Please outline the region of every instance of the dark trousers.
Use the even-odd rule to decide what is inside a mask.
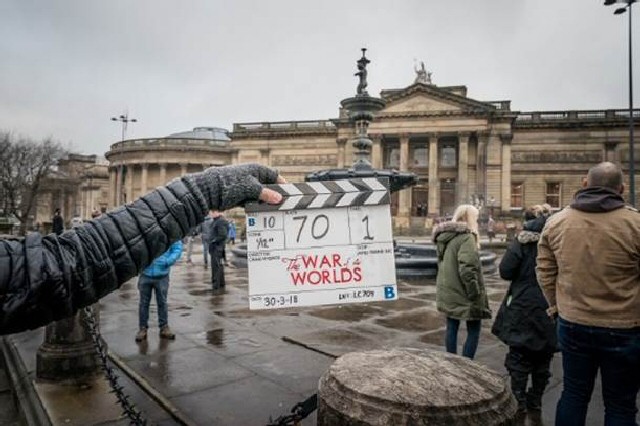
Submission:
[[[563,391],[557,407],[556,416],[556,424],[565,426],[584,425],[588,407],[598,370],[600,371],[605,412],[604,426],[637,425],[635,420],[637,411],[636,400],[640,387],[640,327],[629,329],[617,329],[580,325],[559,318],[558,337],[563,359]]]
[[[551,374],[549,370],[553,352],[545,351],[533,351],[523,348],[509,347],[509,351],[506,356],[505,361],[505,366],[509,372],[511,380],[511,389],[518,403],[519,410],[540,410],[542,405],[541,401],[545,389],[549,381]],[[529,381],[529,376],[531,376],[531,386],[527,392],[527,385]]]
[[[211,281],[213,289],[217,289],[221,288],[225,286],[224,267],[224,259],[222,258],[223,252],[219,246],[219,245],[213,243],[209,245],[209,252],[211,256]]]
[[[479,342],[481,327],[481,320],[466,320],[467,333],[467,337],[462,350],[462,356],[472,359],[474,358]],[[445,341],[445,345],[447,352],[457,354],[457,339],[460,322],[460,320],[448,317],[447,317]]]

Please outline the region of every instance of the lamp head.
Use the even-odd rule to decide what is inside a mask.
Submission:
[[[617,15],[621,14],[626,12],[626,7],[622,8],[619,8],[614,11],[614,14]]]
[[[616,0],[605,0],[604,3],[605,6],[609,6],[616,3]]]

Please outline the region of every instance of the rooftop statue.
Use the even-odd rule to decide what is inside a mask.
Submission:
[[[359,77],[359,83],[357,87],[357,95],[368,95],[368,92],[366,91],[367,83],[367,74],[366,65],[371,62],[365,57],[366,48],[362,48],[362,56],[357,62],[358,72],[354,75]]]
[[[421,61],[421,67],[419,70],[414,64],[414,69],[416,73],[416,77],[414,81],[414,85],[416,83],[428,84],[432,84],[431,78],[432,72],[427,71],[425,68],[424,62]]]

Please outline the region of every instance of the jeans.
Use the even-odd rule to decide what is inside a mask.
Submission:
[[[152,296],[152,292],[155,290],[158,314],[158,319],[159,327],[162,328],[168,324],[168,317],[167,298],[169,283],[169,275],[162,277],[148,277],[144,275],[140,275],[138,282],[138,289],[140,294],[139,309],[139,329],[148,328],[148,322],[150,301]]]
[[[208,243],[203,241],[202,245],[203,247],[203,254],[205,268],[208,264],[209,256],[209,245]]]
[[[472,359],[474,358],[478,345],[481,327],[481,320],[466,320],[467,330],[467,338],[463,347],[462,356]],[[447,316],[445,343],[446,352],[457,354],[457,339],[460,320],[448,317]]]
[[[558,338],[563,357],[563,391],[557,406],[556,425],[584,425],[588,407],[598,370],[600,370],[603,397],[605,408],[604,426],[637,425],[635,421],[637,411],[636,399],[640,386],[640,327],[629,329],[620,329],[586,326],[570,322],[559,318]]]

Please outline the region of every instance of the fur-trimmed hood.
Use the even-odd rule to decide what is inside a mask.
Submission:
[[[448,221],[439,224],[434,228],[432,238],[434,243],[441,242],[447,242],[458,234],[471,233],[471,231],[468,226],[466,222],[457,222]]]

